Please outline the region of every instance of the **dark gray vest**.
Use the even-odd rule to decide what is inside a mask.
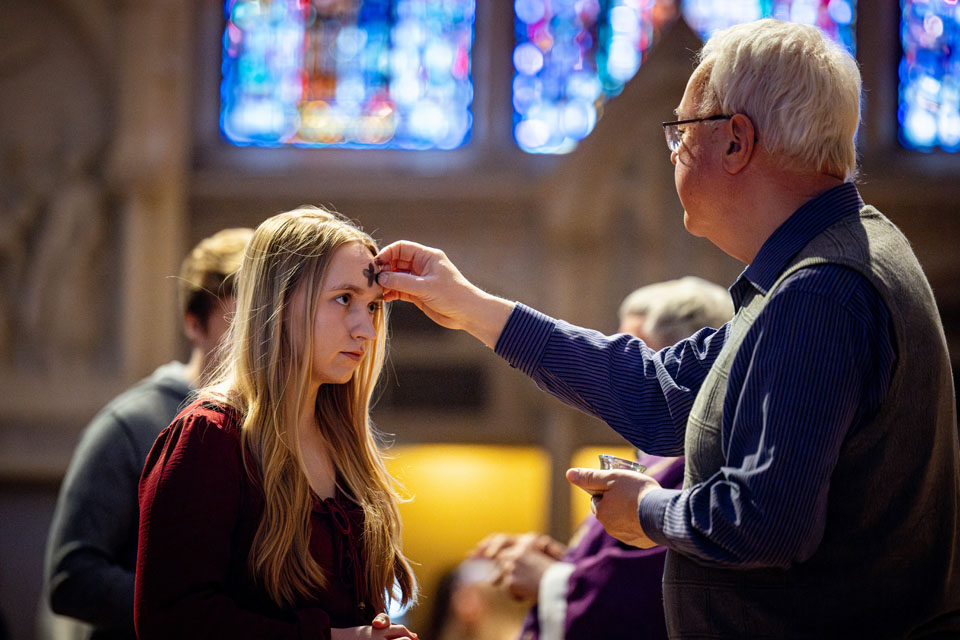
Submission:
[[[960,459],[953,383],[945,339],[932,291],[904,235],[874,208],[865,206],[858,217],[847,217],[822,232],[794,257],[766,296],[751,290],[733,320],[726,343],[698,393],[687,423],[685,488],[706,480],[723,467],[721,424],[728,376],[742,339],[783,280],[797,270],[820,263],[844,264],[869,278],[891,313],[898,358],[887,395],[875,420],[847,436],[830,480],[826,525],[821,544],[811,557],[787,569],[720,569],[706,567],[678,553],[668,552],[664,577],[664,600],[671,638],[901,637],[937,615],[960,607]]]

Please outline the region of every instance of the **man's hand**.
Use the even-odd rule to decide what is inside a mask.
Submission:
[[[385,301],[404,300],[414,304],[436,323],[447,328],[466,330],[493,349],[513,309],[514,304],[486,293],[468,281],[442,251],[407,241],[397,241],[381,250],[375,259],[382,270],[377,277],[377,282],[385,288],[384,297]]]
[[[473,552],[472,556],[494,559],[497,570],[492,584],[503,586],[514,599],[533,602],[537,600],[540,582],[547,569],[555,562],[561,559],[566,551],[566,546],[545,535],[530,533],[518,536],[509,534],[495,534],[483,540]]]
[[[657,544],[646,535],[641,526],[638,517],[638,509],[639,503],[645,493],[661,486],[651,476],[630,471],[575,468],[567,470],[566,477],[574,485],[595,494],[594,501],[596,517],[610,535],[630,545],[645,549],[653,547]]]

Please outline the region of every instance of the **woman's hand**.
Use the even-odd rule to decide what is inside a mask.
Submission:
[[[385,613],[380,613],[373,620],[371,625],[358,627],[344,628],[331,628],[331,640],[386,640],[407,638],[415,640],[418,638],[417,634],[409,630],[403,625],[392,624]]]
[[[514,307],[513,303],[486,293],[468,281],[440,250],[407,241],[398,241],[383,248],[376,258],[382,269],[376,279],[384,289],[385,301],[404,300],[414,304],[436,323],[447,328],[465,330],[493,348]]]

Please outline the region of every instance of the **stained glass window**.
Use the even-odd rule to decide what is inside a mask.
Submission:
[[[855,24],[856,0],[685,0],[683,7],[683,16],[687,23],[705,40],[715,31],[734,25],[769,17],[791,22],[815,25],[835,41],[844,45],[851,53],[855,53]]]
[[[899,69],[900,82],[899,123],[899,136],[902,144],[908,148],[926,151],[938,148],[951,152],[960,151],[960,42],[960,10],[957,0],[901,0],[901,42],[903,53]]]
[[[472,99],[471,56],[475,7],[475,0],[225,0],[220,129],[225,138],[236,145],[424,149],[453,149],[468,142],[472,127]]]
[[[600,108],[605,100],[617,95],[634,75],[662,25],[674,17],[676,3],[672,0],[514,0],[516,47],[513,54],[515,72],[513,84],[514,137],[524,151],[542,153],[563,153],[571,151],[595,126]],[[684,0],[683,15],[688,24],[705,39],[718,29],[766,17],[816,25],[833,39],[855,52],[854,32],[856,0]]]
[[[533,153],[567,153],[591,132],[598,118],[598,110],[606,99],[618,95],[637,71],[659,28],[676,15],[672,0],[514,0],[515,34],[513,96],[515,141],[523,150]]]

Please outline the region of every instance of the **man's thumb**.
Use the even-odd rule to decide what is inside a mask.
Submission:
[[[409,273],[385,271],[381,271],[377,276],[377,283],[387,289],[396,290],[405,293],[416,295],[420,290],[420,277]]]
[[[570,468],[566,473],[566,477],[569,482],[574,485],[584,489],[591,490],[606,489],[606,484],[599,479],[595,471],[583,468]]]

